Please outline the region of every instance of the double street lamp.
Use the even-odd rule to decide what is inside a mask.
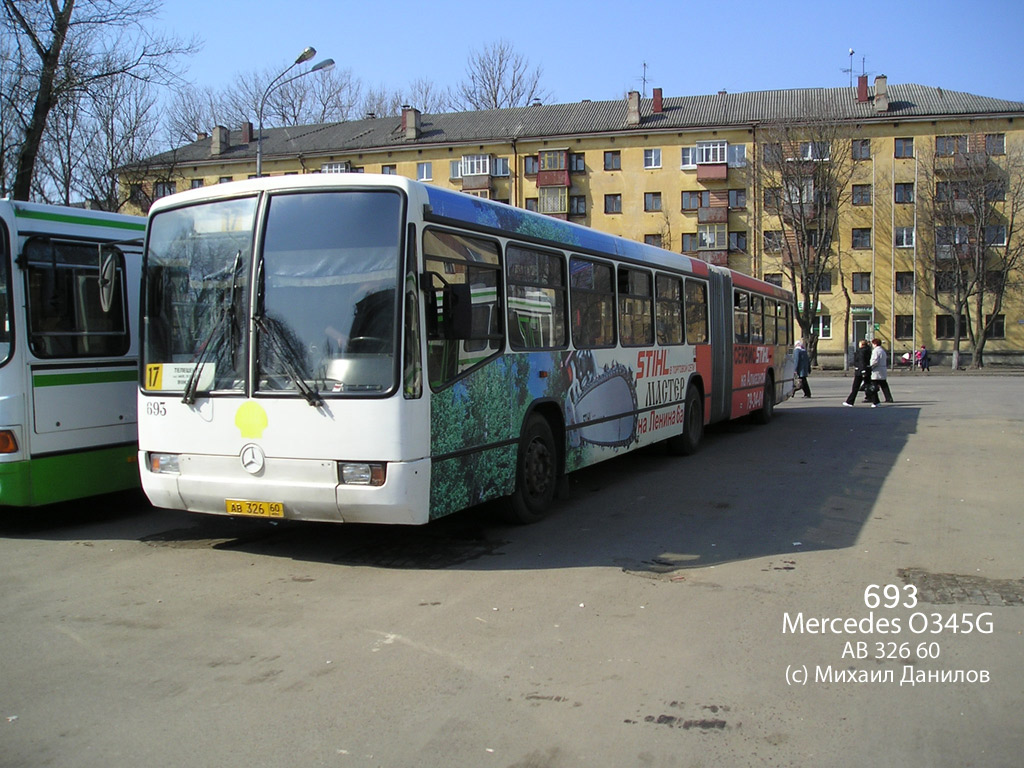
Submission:
[[[316,55],[316,49],[312,47],[306,47],[293,63],[272,80],[262,95],[258,108],[258,132],[256,162],[256,177],[262,176],[262,143],[264,107],[271,92],[284,85],[314,72],[321,71],[327,71],[333,68],[335,64],[333,59],[325,59],[313,65],[310,69],[282,80],[294,67],[311,59]]]

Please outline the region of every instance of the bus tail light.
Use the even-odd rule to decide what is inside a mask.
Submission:
[[[17,440],[12,430],[0,430],[0,454],[6,454],[18,452],[18,445]]]
[[[179,463],[179,455],[175,454],[157,453],[152,452],[148,454],[148,464],[150,471],[156,474],[180,474]]]
[[[378,463],[339,462],[339,479],[341,483],[349,485],[358,485],[381,486],[385,483],[386,469],[386,464]]]

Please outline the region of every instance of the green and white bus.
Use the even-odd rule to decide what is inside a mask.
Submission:
[[[767,422],[776,404],[792,394],[793,295],[776,286],[694,259],[499,203],[394,176],[320,174],[261,178],[183,192],[157,201],[151,209],[143,265],[139,432],[142,484],[153,505],[205,513],[323,521],[420,524],[489,499],[508,497],[511,518],[528,523],[544,516],[565,473],[658,441],[683,454],[697,450],[706,424],[749,415]]]
[[[142,239],[145,229],[145,218],[0,199],[0,506],[34,506],[138,487],[136,393],[138,370],[136,322]]]

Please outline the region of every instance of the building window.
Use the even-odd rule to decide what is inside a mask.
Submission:
[[[895,315],[895,335],[897,339],[913,339],[914,335],[914,319],[913,315]]]
[[[763,235],[763,247],[766,252],[778,252],[782,250],[783,242],[783,235],[782,231],[776,230],[765,231]]]
[[[746,208],[746,189],[730,189],[728,193],[728,205],[730,209],[741,209]]]
[[[730,231],[728,234],[729,250],[735,252],[746,252],[747,248],[747,235],[746,231]]]
[[[952,136],[935,136],[935,152],[936,156],[952,156],[956,154],[967,154],[967,135],[954,135]]]
[[[828,160],[830,157],[830,142],[826,141],[808,141],[806,142],[801,142],[800,146],[801,158],[804,160]]]
[[[955,270],[937,270],[934,274],[934,283],[935,293],[948,293],[953,292],[956,287],[957,281],[957,276]]]
[[[644,236],[644,244],[660,248],[662,247],[663,237],[661,234],[648,234]]]
[[[899,203],[908,204],[914,202],[914,183],[896,183],[894,186],[894,202]]]
[[[621,160],[620,151],[604,151],[604,170],[608,171],[617,170],[621,170]]]
[[[610,194],[604,196],[604,212],[607,214],[617,214],[622,212],[621,194]]]
[[[1005,134],[989,134],[985,136],[986,153],[989,155],[1001,155],[1005,154]]]
[[[710,200],[708,191],[682,191],[682,210],[695,210],[700,207],[708,207]]]
[[[764,281],[780,287],[782,287],[783,283],[783,273],[765,273],[763,277]]]
[[[460,179],[462,175],[462,160],[454,160],[450,162],[450,167],[449,180],[455,180]]]
[[[895,292],[901,294],[913,294],[915,281],[914,278],[914,272],[908,271],[901,271],[895,273]]]
[[[232,176],[221,176],[218,180],[219,184],[232,182],[233,178]]]
[[[986,326],[984,335],[986,339],[1005,339],[1005,315],[1001,314],[993,316],[991,315],[986,315]]]
[[[914,158],[914,139],[912,138],[896,138],[894,145],[894,158]]]
[[[831,293],[832,289],[832,272],[827,272],[820,275],[818,285],[819,293]]]
[[[645,212],[660,212],[662,209],[662,197],[660,192],[644,193],[644,208]]]
[[[698,250],[697,235],[696,233],[682,233],[682,247],[681,249],[683,253],[691,253]]]
[[[539,162],[537,156],[533,155],[524,156],[524,175],[537,175],[539,168]]]
[[[692,169],[696,167],[697,163],[697,148],[694,146],[681,147],[681,167],[684,169]]]
[[[347,160],[342,162],[331,162],[322,164],[320,172],[325,174],[334,173],[348,173],[351,169],[351,165]]]
[[[432,162],[419,162],[417,165],[417,180],[424,181],[428,181],[432,180]]]
[[[706,224],[704,225],[698,225],[698,250],[726,250],[728,241],[727,236],[727,224]]]
[[[393,164],[389,165],[382,165],[381,173],[385,175],[397,175],[397,166]]]
[[[1001,246],[1006,245],[1006,229],[1005,225],[986,225],[984,230],[985,246]]]
[[[852,139],[852,160],[869,160],[871,157],[871,139]]]
[[[857,249],[871,249],[871,228],[854,228],[852,231],[852,248]]]
[[[746,145],[742,144],[730,144],[727,151],[728,157],[728,167],[746,167]]]
[[[817,327],[817,337],[821,339],[832,339],[831,322],[831,315],[818,315],[815,319],[815,324]]]
[[[935,335],[936,339],[954,339],[956,331],[955,324],[955,318],[951,315],[936,315],[936,331]],[[961,338],[967,333],[966,317],[961,314],[960,321],[960,332]]]
[[[1006,189],[1006,181],[997,179],[985,181],[985,200],[988,202],[996,202],[1005,201]]]
[[[871,272],[854,272],[852,275],[852,289],[854,293],[871,293]]]
[[[567,152],[564,150],[547,150],[541,152],[539,158],[539,166],[541,171],[560,171],[566,169],[567,157]]]
[[[728,143],[725,141],[705,141],[697,143],[697,164],[713,164],[726,163],[727,159]]]
[[[762,164],[767,165],[772,165],[781,163],[783,159],[783,155],[781,143],[764,143],[762,146]]]
[[[496,157],[492,159],[492,175],[496,177],[506,177],[510,175],[509,159],[504,157]]]
[[[586,173],[585,158],[585,153],[571,153],[569,159],[571,173]]]
[[[464,155],[461,159],[461,171],[459,175],[463,176],[478,175],[490,175],[490,156],[485,154],[477,154],[473,155]],[[454,174],[452,178],[458,178]]]
[[[176,190],[176,186],[175,182],[168,182],[156,182],[154,185],[154,199],[158,199],[167,196],[175,194]]]
[[[538,192],[539,196],[539,212],[545,214],[564,214],[568,212],[568,187],[541,187]]]
[[[569,212],[571,216],[582,216],[586,215],[586,196],[570,196],[569,202],[570,206]]]
[[[662,164],[660,147],[655,149],[644,149],[644,169],[660,169]]]
[[[853,205],[870,205],[872,200],[872,185],[868,184],[854,184],[852,188],[852,201]]]
[[[894,246],[898,248],[910,248],[914,247],[914,227],[894,227]]]
[[[529,211],[536,212],[538,211],[538,198],[533,197],[529,197],[524,200],[525,209]]]
[[[193,189],[202,188],[204,185],[204,180],[201,178],[193,178],[190,182],[190,188]]]

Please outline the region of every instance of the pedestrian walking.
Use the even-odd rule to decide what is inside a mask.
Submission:
[[[871,349],[865,339],[861,339],[854,354],[853,360],[854,376],[852,388],[848,398],[844,401],[844,405],[850,407],[854,406],[858,394],[864,386],[870,379],[870,367]]]
[[[811,398],[811,391],[807,381],[810,371],[810,361],[803,340],[797,340],[795,344],[794,354],[795,370],[795,375],[797,379],[796,387],[804,392],[804,397]]]
[[[916,355],[918,366],[921,371],[930,371],[930,355],[924,344],[922,344]]]
[[[876,338],[872,340],[873,348],[870,359],[870,371],[871,383],[868,390],[871,407],[877,407],[879,403],[878,393],[881,389],[887,403],[894,402],[887,380],[887,354],[883,347],[880,339]]]

